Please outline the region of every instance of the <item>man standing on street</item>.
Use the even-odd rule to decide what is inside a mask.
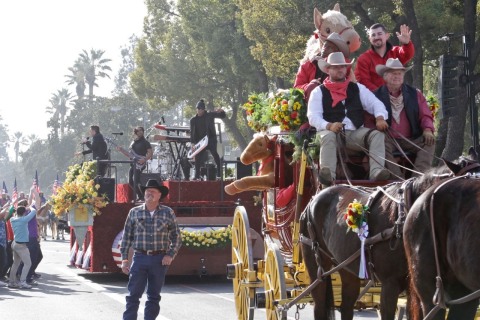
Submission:
[[[150,179],[145,186],[141,188],[144,195],[145,203],[130,210],[125,223],[123,237],[121,244],[122,264],[122,272],[129,275],[128,289],[129,293],[126,298],[126,309],[123,315],[123,320],[136,320],[141,297],[146,287],[147,297],[144,313],[144,320],[155,320],[160,313],[160,294],[168,268],[181,246],[181,236],[174,212],[171,208],[159,204],[160,200],[167,196],[169,189],[161,183],[154,179]],[[128,258],[129,248],[134,249],[131,267]]]

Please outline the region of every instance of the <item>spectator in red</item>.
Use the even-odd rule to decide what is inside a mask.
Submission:
[[[354,72],[357,81],[373,91],[385,83],[383,78],[377,74],[375,67],[378,65],[385,65],[385,64],[389,58],[398,58],[403,65],[407,64],[414,56],[414,46],[411,40],[411,31],[407,25],[401,25],[400,32],[396,33],[401,46],[393,46],[388,40],[391,34],[386,31],[385,26],[379,23],[376,23],[369,28],[368,37],[371,44],[371,48],[359,56]]]

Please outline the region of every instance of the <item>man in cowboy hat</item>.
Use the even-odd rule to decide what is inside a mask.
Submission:
[[[388,40],[390,36],[383,24],[376,23],[372,25],[368,31],[368,37],[371,44],[371,48],[359,56],[355,70],[355,76],[358,82],[364,85],[372,91],[384,84],[384,80],[376,73],[375,68],[378,65],[386,63],[387,59],[392,58],[397,58],[404,64],[408,63],[414,56],[414,46],[411,40],[411,31],[407,25],[400,25],[400,32],[396,32],[397,37],[401,45],[399,46],[393,46]]]
[[[412,67],[404,67],[399,59],[391,58],[386,61],[386,64],[376,66],[376,72],[385,80],[385,84],[377,89],[374,93],[385,105],[389,115],[387,122],[390,128],[388,132],[391,138],[387,137],[385,144],[386,151],[387,167],[396,178],[403,178],[400,168],[397,166],[392,153],[396,150],[401,149],[404,151],[416,154],[414,165],[416,171],[423,172],[431,167],[435,146],[433,117],[426,100],[421,91],[411,86],[404,83],[404,75]]]
[[[389,172],[384,167],[385,148],[384,143],[384,135],[381,131],[385,131],[388,127],[387,121],[388,114],[383,103],[379,100],[363,85],[351,82],[346,77],[347,67],[353,63],[347,63],[341,52],[330,53],[326,61],[320,60],[319,65],[323,72],[329,75],[324,81],[322,85],[312,91],[308,104],[307,116],[311,125],[315,127],[320,138],[320,161],[321,165],[320,176],[320,182],[326,186],[330,185],[335,178],[337,162],[337,134],[342,133],[347,148],[360,151],[367,147],[370,157],[370,179],[377,180],[383,180],[389,178]],[[371,130],[364,127],[363,118],[364,110],[376,117],[376,130]]]
[[[295,79],[294,87],[304,90],[305,101],[307,101],[312,90],[323,82],[323,81],[328,75],[320,70],[318,64],[318,60],[322,59],[325,60],[331,52],[342,52],[347,62],[349,62],[349,57],[350,53],[348,44],[345,41],[338,33],[334,32],[328,36],[321,49],[320,56],[318,56],[312,61],[308,60],[302,63],[300,66]],[[349,66],[347,74],[350,74],[350,68]]]
[[[141,189],[144,194],[145,203],[130,210],[125,223],[123,236],[120,248],[122,256],[122,271],[129,276],[128,288],[129,292],[126,298],[126,309],[123,315],[123,320],[137,319],[140,298],[147,287],[147,299],[144,312],[145,319],[156,319],[160,311],[160,294],[168,268],[181,246],[181,236],[174,212],[171,208],[159,204],[159,201],[168,195],[169,189],[160,182],[151,178]],[[132,264],[127,260],[130,247],[134,249]]]

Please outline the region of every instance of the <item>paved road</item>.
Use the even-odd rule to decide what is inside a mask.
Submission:
[[[31,290],[23,290],[0,288],[0,313],[1,319],[17,320],[52,320],[121,319],[124,308],[126,292],[127,276],[119,274],[90,274],[84,271],[67,266],[69,255],[68,240],[62,241],[54,241],[48,240],[41,243],[44,258],[37,271],[42,274],[38,285]],[[166,284],[162,292],[161,313],[158,320],[235,320],[235,311],[231,281],[217,278],[167,277]],[[370,310],[356,313],[355,319],[376,319],[376,311]],[[308,306],[300,312],[300,320],[313,320],[312,306]],[[258,308],[255,312],[255,320],[265,319],[265,312]],[[291,310],[288,314],[288,319],[295,319],[295,310]],[[144,318],[140,314],[139,319]]]

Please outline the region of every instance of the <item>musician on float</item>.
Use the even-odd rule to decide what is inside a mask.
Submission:
[[[204,166],[207,159],[207,155],[206,151],[209,150],[215,162],[217,170],[217,177],[221,177],[221,168],[219,155],[217,151],[217,138],[214,120],[216,118],[225,118],[226,116],[225,112],[221,109],[209,112],[205,111],[205,103],[202,98],[196,105],[197,113],[190,121],[190,127],[192,147],[206,136],[208,136],[208,145],[199,153],[195,157],[195,179],[200,179],[200,168]]]
[[[135,192],[137,196],[137,201],[144,201],[144,197],[141,189],[140,188],[140,175],[142,171],[146,168],[147,161],[152,159],[153,154],[152,147],[149,141],[146,140],[144,136],[144,128],[139,126],[139,127],[134,128],[134,138],[130,146],[130,150],[134,152],[135,156],[134,162],[131,166],[129,173],[129,183],[132,188]],[[138,184],[134,187],[134,181]]]
[[[100,128],[96,125],[92,125],[89,132],[90,136],[82,140],[81,144],[86,146],[89,149],[75,153],[76,156],[80,155],[84,155],[92,153],[92,159],[95,160],[99,159],[102,160],[106,160],[109,158],[107,145],[103,136],[100,132]],[[99,175],[103,177],[105,175],[108,164],[102,163],[98,165],[98,169],[97,171]],[[90,137],[92,138],[90,142]]]

